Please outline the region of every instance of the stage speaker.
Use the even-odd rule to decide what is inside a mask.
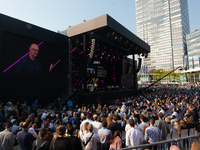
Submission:
[[[141,68],[142,60],[141,58],[138,58],[138,65],[136,70],[137,74],[139,72]]]
[[[87,65],[93,64],[92,63],[94,59],[94,56],[96,52],[96,39],[92,38],[94,39],[91,39],[91,48],[89,57],[87,61]]]

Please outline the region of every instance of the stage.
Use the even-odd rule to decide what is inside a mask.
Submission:
[[[78,101],[79,105],[83,103],[88,104],[96,104],[98,96],[100,97],[100,101],[103,103],[104,103],[108,104],[110,100],[112,100],[121,99],[126,97],[127,98],[133,96],[137,96],[138,94],[138,90],[134,89],[131,89],[129,90],[110,91],[104,91],[96,92],[82,93],[78,93],[76,94],[78,98],[79,102]]]

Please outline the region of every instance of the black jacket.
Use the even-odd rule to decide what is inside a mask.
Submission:
[[[82,150],[83,149],[81,143],[80,139],[77,137],[73,136],[69,136],[66,138],[69,138],[71,145],[70,150]]]
[[[34,141],[32,146],[32,150],[36,150],[38,146],[38,149],[40,146],[41,148],[41,150],[49,150],[50,143],[49,142],[43,139],[37,139],[37,146],[36,144],[36,140]],[[41,147],[41,145],[46,141],[46,143]]]
[[[122,132],[122,128],[120,123],[112,123],[114,124],[110,124],[108,128],[110,131],[111,129],[112,135],[114,135],[114,132],[118,130],[121,132]]]
[[[63,137],[58,137],[57,139],[53,139],[50,145],[50,146],[49,150],[71,150],[71,142],[69,138]]]

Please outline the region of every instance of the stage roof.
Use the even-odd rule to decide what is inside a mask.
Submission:
[[[61,33],[67,35],[67,36],[72,38],[73,37],[81,36],[84,34],[92,34],[92,38],[95,38],[110,44],[126,52],[126,54],[137,54],[146,53],[146,54],[150,52],[150,46],[138,37],[123,26],[114,19],[107,14],[103,15],[87,21],[85,21],[77,25],[67,28],[67,33],[65,29],[65,31],[61,31]]]

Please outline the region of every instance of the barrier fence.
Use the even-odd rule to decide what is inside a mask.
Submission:
[[[157,142],[150,144],[138,145],[138,146],[123,148],[119,150],[131,150],[140,148],[147,149],[154,149],[155,145],[157,148],[155,149],[160,150],[161,146],[163,150],[165,146],[165,149],[167,150],[171,145],[175,145],[177,146],[181,149],[186,150],[190,150],[191,144],[192,144],[192,140],[198,137],[198,135],[192,135],[194,136],[189,136],[181,138],[174,139],[168,140]],[[150,147],[152,148],[149,148]]]

